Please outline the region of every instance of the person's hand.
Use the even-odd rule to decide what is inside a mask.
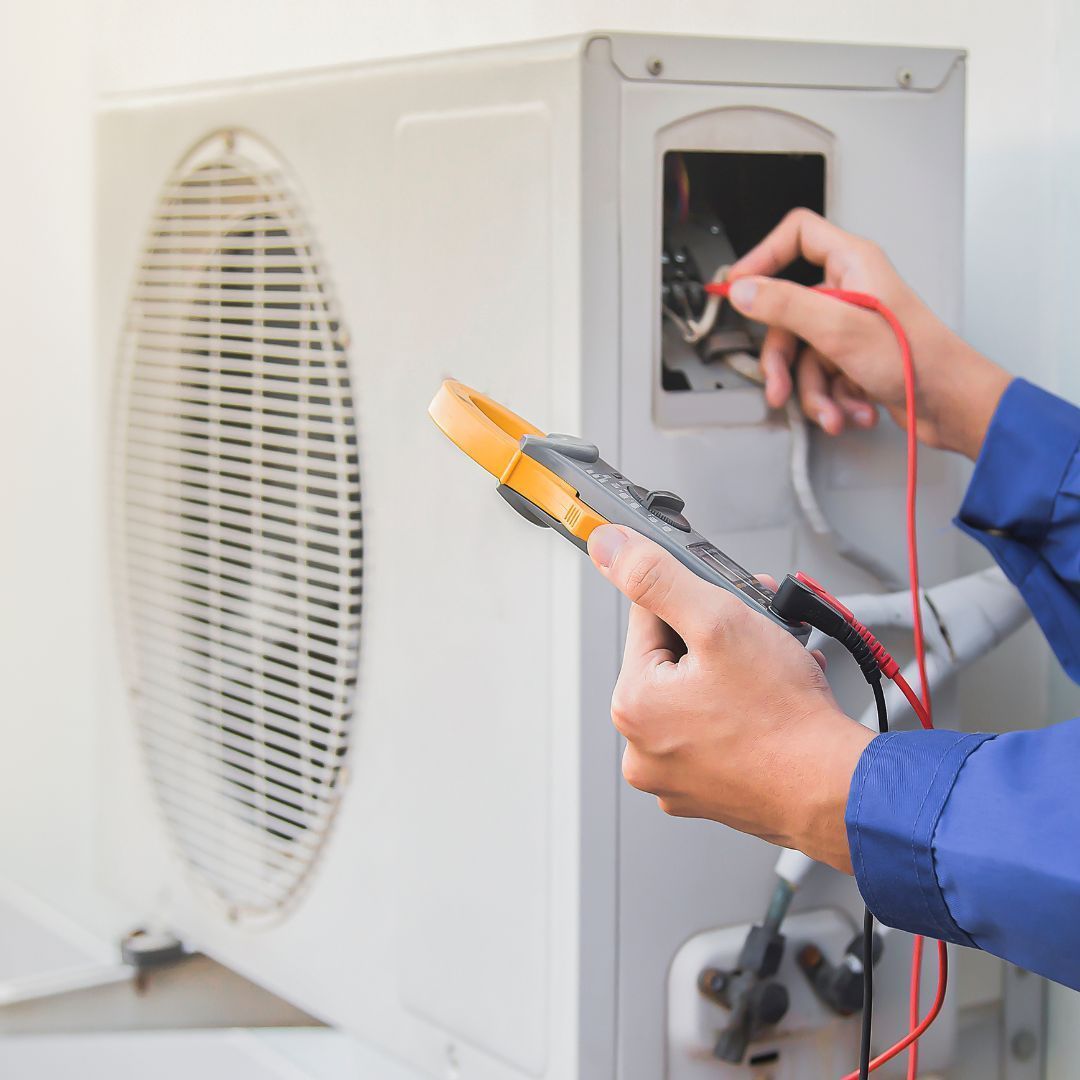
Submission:
[[[823,268],[825,286],[873,294],[896,314],[910,341],[916,373],[917,436],[925,443],[975,457],[1009,376],[952,332],[901,279],[883,252],[872,242],[845,232],[808,209],[791,211],[767,237],[732,266],[730,301],[741,314],[770,326],[760,353],[768,403],[781,408],[793,391],[791,368],[796,367],[800,403],[806,416],[835,436],[847,426],[872,427],[878,417],[872,403],[882,404],[897,423],[904,427],[904,383],[899,351],[889,327],[879,315],[772,276],[801,256]]]
[[[633,602],[622,669],[612,698],[612,720],[627,742],[623,758],[623,775],[632,786],[657,795],[661,809],[672,815],[710,818],[851,872],[844,816],[851,775],[872,734],[840,711],[830,691],[819,658],[806,651],[793,637],[726,591],[699,578],[654,542],[622,526],[606,525],[592,532],[588,553],[601,572]]]

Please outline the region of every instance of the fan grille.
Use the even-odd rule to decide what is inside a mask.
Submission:
[[[306,220],[283,168],[266,147],[249,136],[215,135],[199,146],[165,184],[141,255],[124,333],[119,382],[114,471],[118,603],[129,685],[142,750],[155,794],[181,854],[236,918],[266,916],[284,910],[304,882],[330,825],[346,753],[356,677],[362,584],[362,540],[357,439],[345,338]]]

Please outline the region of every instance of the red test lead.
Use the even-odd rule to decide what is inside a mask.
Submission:
[[[878,313],[889,326],[899,347],[904,379],[907,456],[906,499],[906,529],[913,626],[914,651],[920,678],[920,695],[916,694],[899,671],[899,666],[864,625],[817,582],[802,573],[787,579],[776,596],[779,603],[789,582],[806,592],[795,599],[790,588],[788,600],[796,607],[814,607],[807,597],[811,595],[847,626],[842,627],[819,607],[817,612],[833,629],[820,626],[812,618],[804,620],[842,641],[859,662],[869,682],[869,664],[876,663],[879,673],[892,680],[905,696],[925,729],[932,728],[932,708],[926,665],[919,579],[916,524],[917,454],[914,362],[906,334],[897,316],[876,297],[864,293],[818,286],[816,291],[845,303]],[[918,1023],[922,947],[922,937],[916,937],[913,951],[909,1008],[911,1028],[907,1036],[868,1063],[864,1060],[860,1068],[842,1080],[858,1080],[910,1047],[907,1077],[914,1080],[918,1069],[917,1041],[941,1012],[947,985],[948,961],[946,944],[938,942],[939,975],[935,999],[927,1015]],[[732,280],[705,285],[706,292],[722,297],[729,296]],[[851,641],[852,632],[858,636],[861,646]]]

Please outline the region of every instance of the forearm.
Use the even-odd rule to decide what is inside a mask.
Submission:
[[[945,355],[919,364],[916,391],[921,403],[920,412],[928,417],[929,441],[941,448],[960,453],[972,460],[977,458],[993,416],[1004,392],[1013,377],[950,331]]]
[[[852,777],[864,752],[875,735],[834,708],[802,724],[792,736],[787,765],[776,781],[783,808],[780,819],[784,824],[784,835],[770,838],[783,846],[798,849],[818,861],[850,874],[853,870],[845,822],[845,813]]]

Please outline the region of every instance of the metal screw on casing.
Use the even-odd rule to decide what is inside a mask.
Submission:
[[[914,75],[911,69],[907,68],[899,68],[896,74],[897,84],[903,88],[910,88],[913,84]]]
[[[723,994],[730,980],[726,973],[714,968],[709,968],[702,971],[699,977],[699,988],[702,994],[716,1003],[728,1007],[723,1000]]]
[[[1038,1040],[1035,1034],[1027,1029],[1021,1029],[1015,1033],[1010,1041],[1010,1051],[1013,1057],[1020,1061],[1031,1061],[1038,1051]]]
[[[650,57],[646,63],[646,68],[650,75],[657,76],[661,74],[663,70],[663,61],[658,57]]]

